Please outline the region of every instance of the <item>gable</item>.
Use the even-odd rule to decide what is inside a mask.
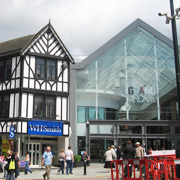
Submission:
[[[28,52],[47,55],[54,56],[62,58],[68,58],[73,64],[74,62],[74,61],[72,57],[57,34],[53,28],[49,23],[48,25],[44,27],[41,31],[39,31],[29,43],[22,51],[22,53],[23,55]]]

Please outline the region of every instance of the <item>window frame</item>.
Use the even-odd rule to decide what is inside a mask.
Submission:
[[[0,80],[1,81],[11,80],[12,76],[12,60],[10,59],[7,59],[0,61],[0,69],[1,73]]]
[[[35,75],[36,79],[45,80],[52,81],[56,81],[57,79],[57,61],[55,59],[45,58],[40,57],[36,57],[36,66]],[[37,75],[38,67],[40,66],[40,74],[41,74],[39,78]],[[43,65],[39,63],[38,64],[38,60],[42,60],[44,63],[44,65]],[[52,64],[52,63],[49,64],[51,65],[47,64],[50,62],[53,62],[54,63],[54,67]],[[50,75],[49,77],[48,71],[52,72],[50,74]],[[44,71],[43,73],[42,69],[43,67]],[[54,74],[54,78],[53,76]]]
[[[9,117],[9,113],[10,103],[10,96],[8,95],[3,95],[5,96],[0,96],[0,109],[1,107],[0,112],[0,117]],[[5,101],[5,98],[8,98],[8,101]],[[5,112],[7,109],[7,115]]]
[[[54,119],[56,118],[56,100],[55,96],[48,96],[37,94],[36,94],[34,98],[34,104],[33,113],[33,117],[38,118]],[[47,113],[48,112],[51,111],[49,108],[48,111],[47,110],[47,99],[49,98],[54,101],[51,102],[53,102],[52,105],[49,106],[52,107],[53,113],[53,114],[54,115],[50,116],[51,115],[47,116]],[[40,101],[42,105],[42,107],[40,107],[40,112],[42,109],[42,114],[36,114],[36,105],[41,104],[36,102],[38,102],[38,100],[37,98],[39,98],[40,99],[41,97],[41,101],[40,100],[39,103]]]

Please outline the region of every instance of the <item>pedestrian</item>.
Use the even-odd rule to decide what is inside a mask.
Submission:
[[[59,175],[61,170],[62,170],[62,174],[64,174],[64,166],[65,156],[64,149],[61,149],[61,153],[59,155],[59,159],[60,167],[58,171],[58,173]]]
[[[4,172],[4,156],[1,152],[0,155],[0,165],[2,169],[2,172]]]
[[[126,146],[123,152],[124,154],[124,159],[134,159],[135,157],[135,150],[133,146],[132,145],[131,141],[127,141],[126,144]],[[132,174],[132,165],[126,165],[125,168],[124,172],[125,170],[125,177],[128,177],[128,168],[129,166],[130,176],[131,178]]]
[[[142,147],[141,147],[139,142],[136,142],[135,153],[135,158],[138,159],[143,159],[144,157],[144,152]]]
[[[10,180],[15,180],[14,174],[15,168],[15,157],[11,150],[8,150],[7,152],[7,156],[6,161],[7,159],[7,166],[6,164],[7,168],[7,171],[6,180],[12,179]]]
[[[29,166],[30,164],[30,158],[29,153],[27,150],[26,153],[25,160],[22,162],[25,162],[25,173],[27,176],[29,170],[30,173],[32,173],[32,171]]]
[[[68,173],[73,174],[72,172],[73,168],[73,164],[74,160],[73,151],[71,150],[71,146],[69,146],[68,149],[65,154],[66,162],[66,174],[70,174]],[[70,167],[70,172],[69,170]]]
[[[151,155],[152,155],[152,152],[153,150],[151,146],[148,151],[148,154]]]
[[[13,153],[15,154],[15,180],[17,180],[17,176],[19,176],[19,175],[20,161],[18,156],[18,152]]]
[[[7,170],[4,168],[4,179],[6,179],[7,175]],[[5,160],[4,161],[4,167],[5,167],[8,162]]]
[[[121,159],[122,155],[122,150],[121,146],[118,146],[116,153],[117,154],[117,158],[118,160]]]
[[[43,173],[43,176],[44,180],[45,180],[47,176],[47,180],[50,180],[50,177],[51,167],[53,155],[52,156],[51,147],[49,146],[47,146],[47,152],[46,150],[43,154],[42,166],[45,165],[45,170],[46,170],[44,175]]]
[[[108,149],[105,153],[104,155],[105,159],[105,163],[104,168],[107,168],[108,170],[109,173],[110,171],[111,166],[110,163],[113,159],[113,153],[110,146],[109,148],[108,146]],[[114,167],[113,166],[113,168],[114,168]]]
[[[114,145],[111,145],[111,149],[113,158],[113,160],[116,159],[117,156],[116,155]]]
[[[84,162],[85,161],[88,167],[89,165],[90,167],[90,160],[89,156],[85,150],[82,156],[82,161]]]

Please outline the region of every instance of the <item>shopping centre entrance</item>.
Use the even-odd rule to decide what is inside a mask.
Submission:
[[[118,146],[119,145],[124,148],[127,140],[132,141],[133,147],[136,142],[140,142],[143,147],[144,146],[146,153],[151,146],[153,150],[163,150],[161,149],[169,150],[174,149],[180,145],[179,121],[153,121],[153,126],[151,121],[111,121],[107,121],[90,120],[92,121],[87,121],[86,126],[86,149],[90,156],[92,161],[98,162],[102,162],[104,154],[108,147],[112,145]],[[94,131],[91,131],[91,125],[93,130],[96,125],[99,133],[95,133]],[[108,125],[110,130],[112,131],[108,131]]]

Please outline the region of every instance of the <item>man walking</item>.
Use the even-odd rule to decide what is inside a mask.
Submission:
[[[44,173],[43,176],[44,180],[46,180],[46,176],[47,176],[47,180],[50,180],[50,177],[51,167],[53,155],[52,155],[50,146],[47,146],[47,152],[46,150],[43,154],[42,166],[45,165],[46,173],[45,171],[45,175]]]
[[[131,141],[127,141],[126,144],[126,146],[123,152],[124,154],[124,159],[134,159],[135,157],[135,150],[133,146],[132,145]],[[125,170],[125,177],[128,177],[128,167],[126,164],[125,168],[124,172]],[[130,165],[129,168],[130,174],[130,178],[132,175],[132,165]]]
[[[66,162],[66,174],[70,174],[68,173],[73,174],[72,172],[74,159],[73,152],[71,149],[71,146],[69,146],[68,148],[68,152],[67,150],[65,154]],[[70,167],[70,172],[69,170]]]

